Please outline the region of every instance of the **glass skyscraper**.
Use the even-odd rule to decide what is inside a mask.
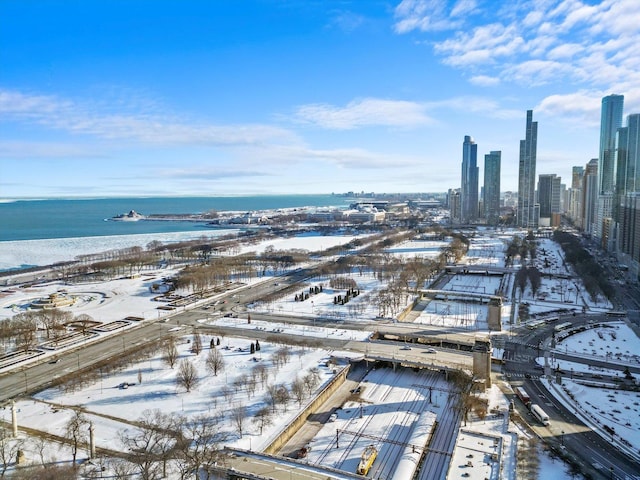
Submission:
[[[526,130],[525,139],[520,141],[518,188],[517,225],[523,228],[537,228],[539,219],[539,207],[535,201],[536,160],[537,156],[537,122],[532,121],[533,110],[528,110],[526,116]]]
[[[479,206],[478,195],[479,169],[477,165],[477,146],[471,136],[465,136],[463,144],[463,155],[461,181],[461,222],[466,223],[477,219]]]
[[[622,123],[624,96],[613,94],[602,98],[599,159],[598,172],[598,184],[597,215],[593,233],[596,238],[603,240],[603,227],[606,222],[610,222],[614,214],[616,200],[614,195],[616,191],[616,163],[615,154],[616,134]],[[605,242],[601,246],[609,251],[612,246]]]
[[[484,164],[484,217],[489,225],[497,225],[500,214],[500,184],[501,162],[501,151],[493,151],[485,155]]]

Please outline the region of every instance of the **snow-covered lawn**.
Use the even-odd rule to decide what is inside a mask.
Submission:
[[[144,410],[156,408],[189,416],[218,411],[228,411],[236,405],[246,405],[249,418],[264,404],[264,387],[258,386],[254,395],[240,387],[232,395],[227,391],[237,379],[250,374],[256,365],[267,365],[271,383],[290,383],[296,375],[303,375],[315,366],[320,369],[323,383],[333,378],[333,370],[324,366],[331,351],[294,347],[288,363],[276,369],[270,357],[281,346],[264,343],[260,352],[252,356],[248,351],[250,341],[237,338],[223,338],[218,348],[225,357],[227,368],[216,377],[207,372],[204,365],[211,337],[203,336],[204,351],[197,356],[189,352],[190,344],[179,343],[180,356],[195,365],[202,382],[189,393],[176,386],[176,369],[167,368],[160,354],[117,373],[102,377],[78,391],[46,390],[31,400],[19,402],[19,424],[59,434],[71,416],[73,406],[81,406],[95,426],[96,442],[99,447],[119,449],[118,433],[138,419]],[[345,435],[339,438],[351,447],[335,448],[336,429],[365,432],[372,437],[398,436],[407,439],[419,434],[418,426],[428,429],[447,406],[446,392],[434,392],[435,402],[427,402],[428,391],[414,385],[439,385],[440,380],[425,372],[405,372],[393,375],[386,369],[371,372],[361,387],[359,401],[346,404],[333,422],[327,424],[315,438],[308,460],[354,471],[362,451],[372,440]],[[29,288],[6,288],[0,297],[0,321],[24,310],[30,302],[63,289],[79,300],[70,310],[75,314],[85,313],[105,323],[133,315],[147,319],[160,318],[149,285],[174,272],[165,269],[145,273],[142,277],[81,285],[66,285],[56,282]],[[293,292],[279,299],[249,306],[247,313],[262,311],[308,317],[374,321],[379,313],[371,298],[386,285],[371,274],[349,273],[361,293],[344,305],[335,305],[334,297],[345,294],[345,289],[331,289],[328,280],[312,279],[304,290],[323,284],[322,292],[312,294],[305,301],[295,301]],[[598,427],[609,425],[636,449],[640,448],[639,399],[637,394],[587,387],[577,379],[564,381],[564,389],[553,387],[568,405],[575,406]],[[637,361],[640,342],[622,323],[613,327],[601,327],[561,340],[556,349],[588,355],[629,362]],[[527,287],[521,300],[530,302],[530,313],[549,312],[563,308],[608,307],[602,300],[594,302],[585,294],[579,279],[545,279],[535,300]],[[486,331],[486,305],[437,299],[430,302],[415,322],[442,327]],[[367,333],[312,325],[301,327],[285,323],[247,322],[246,318],[203,318],[202,321],[245,329],[268,329],[307,337],[364,340]],[[502,478],[509,479],[515,450],[513,435],[506,430],[504,417],[491,415],[481,422],[473,420],[466,428],[474,431],[468,438],[484,435],[489,441],[498,436],[504,453]],[[297,402],[290,402],[286,412],[279,406],[277,426],[268,427],[261,437],[256,428],[249,420],[242,439],[227,416],[225,427],[230,437],[228,445],[257,450],[298,410]],[[473,237],[469,255],[462,263],[504,265],[503,244],[511,235],[478,234]],[[306,235],[247,246],[247,251],[261,251],[270,246],[277,250],[294,248],[317,251],[348,242],[356,237]],[[500,284],[500,277],[473,275],[458,275],[443,288],[451,291],[493,294]],[[388,249],[392,255],[433,258],[447,242],[414,241]],[[407,453],[398,447],[392,453],[388,444],[380,442],[381,457],[396,459],[379,463],[379,474],[389,479]],[[563,265],[560,248],[548,240],[542,240],[540,248],[544,248],[551,273],[569,273]],[[491,390],[489,394],[490,407],[503,408],[507,403]],[[579,372],[579,365],[560,362],[562,370]],[[508,294],[503,311],[503,326],[511,310]],[[470,447],[460,441],[459,448],[465,459]],[[68,247],[67,260],[77,254],[71,241]],[[4,421],[11,421],[9,408],[0,411]],[[278,281],[276,277],[261,277],[250,281]],[[36,452],[27,448],[27,455],[35,459]],[[56,454],[69,457],[66,449]],[[131,384],[127,389],[118,387],[124,383]]]
[[[73,413],[72,407],[80,407],[95,427],[96,446],[120,450],[118,431],[132,427],[131,423],[139,419],[145,410],[159,409],[163,412],[172,412],[191,417],[201,414],[223,413],[227,415],[224,427],[230,437],[226,445],[259,449],[266,445],[275,431],[297,412],[297,404],[293,399],[285,407],[277,406],[277,420],[260,435],[257,427],[251,421],[257,410],[266,405],[265,394],[268,385],[289,384],[297,377],[302,378],[314,368],[318,369],[321,386],[334,377],[333,369],[326,366],[332,352],[324,350],[291,346],[287,363],[276,366],[273,360],[275,353],[284,347],[266,342],[260,344],[261,350],[251,355],[249,340],[229,337],[221,339],[221,344],[215,348],[223,355],[225,367],[216,377],[206,369],[206,362],[210,341],[214,336],[201,335],[204,350],[198,356],[190,352],[192,336],[184,336],[177,346],[179,353],[178,363],[172,370],[164,361],[160,352],[148,360],[136,363],[119,372],[106,375],[75,391],[66,391],[60,388],[48,389],[34,396],[34,400],[25,400],[17,402],[19,425],[60,435]],[[176,383],[178,364],[185,359],[196,368],[199,384],[189,392]],[[230,409],[239,405],[247,406],[246,430],[241,438],[229,417]],[[258,377],[254,393],[247,386],[247,377],[257,375],[262,365],[268,374],[264,381]],[[3,420],[10,422],[10,410],[2,410]]]
[[[632,329],[624,322],[612,322],[603,324],[597,324],[585,331],[573,334],[569,331],[557,335],[557,350],[561,352],[571,352],[585,355],[590,358],[597,357],[601,359],[634,365],[640,365],[640,340]]]

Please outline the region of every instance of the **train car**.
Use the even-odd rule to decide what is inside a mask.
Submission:
[[[367,475],[377,456],[378,452],[376,448],[372,445],[368,445],[365,449],[362,454],[356,473],[360,475]]]
[[[548,415],[545,413],[543,409],[536,404],[531,405],[531,412],[535,418],[543,424],[543,425],[547,426],[551,423],[550,422]]]

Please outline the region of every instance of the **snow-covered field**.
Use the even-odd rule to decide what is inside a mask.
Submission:
[[[20,402],[18,416],[20,424],[56,433],[69,420],[72,406],[81,406],[94,424],[98,446],[117,448],[119,432],[137,419],[144,410],[156,408],[191,416],[243,403],[252,414],[263,404],[264,390],[251,394],[242,389],[227,398],[222,392],[225,386],[233,386],[235,379],[251,372],[255,365],[267,365],[278,346],[265,344],[258,356],[236,350],[248,348],[250,341],[226,337],[218,348],[226,357],[228,369],[214,377],[205,370],[204,361],[209,349],[209,337],[203,337],[204,351],[197,356],[189,352],[189,344],[179,344],[181,357],[193,363],[204,381],[189,394],[176,386],[175,371],[165,365],[159,355],[104,378],[74,392],[47,390],[31,400]],[[436,393],[437,402],[426,403],[424,391],[410,386],[431,381],[427,378],[377,377],[389,373],[382,370],[370,374],[360,394],[360,402],[345,405],[335,420],[315,437],[309,460],[353,471],[362,449],[369,444],[362,439],[354,443],[352,451],[332,448],[337,428],[348,430],[363,428],[373,436],[384,436],[392,423],[401,424],[410,438],[417,423],[427,428],[433,419],[424,411],[438,416],[446,402],[444,392]],[[86,285],[63,285],[57,282],[24,289],[4,289],[0,295],[0,320],[19,313],[34,299],[44,298],[62,288],[79,300],[70,310],[75,314],[85,313],[104,323],[133,315],[155,320],[159,314],[148,286],[171,273],[166,268],[135,278]],[[345,305],[334,305],[334,296],[345,292],[331,289],[326,279],[313,279],[308,286],[323,284],[323,291],[304,301],[295,301],[292,294],[277,300],[251,305],[248,312],[264,311],[305,316],[309,318],[327,317],[373,322],[379,314],[371,299],[385,284],[370,274],[351,272],[362,294]],[[582,402],[579,407],[587,415],[599,420],[593,426],[612,425],[636,449],[640,448],[637,396],[583,386],[577,378],[572,381],[565,380],[565,389],[550,387],[568,405],[574,405],[569,393]],[[571,351],[624,361],[634,361],[640,349],[638,339],[621,324],[615,327],[616,335],[603,328],[568,337],[558,345],[558,351]],[[535,300],[528,287],[519,301],[530,302],[531,313],[549,312],[570,306],[567,300],[574,300],[573,307],[593,309],[606,306],[602,301],[592,302],[578,280],[545,279]],[[486,307],[479,304],[433,300],[415,321],[444,327],[486,331]],[[472,420],[466,428],[477,429],[468,439],[484,433],[488,440],[500,435],[503,467],[498,477],[487,471],[471,478],[496,478],[513,479],[514,433],[508,431],[503,417],[491,415],[483,420]],[[289,363],[277,369],[270,365],[270,381],[285,383],[315,367],[319,367],[324,383],[334,376],[324,365],[332,351],[293,348]],[[277,329],[302,336],[364,340],[367,333],[338,329],[326,329],[316,325],[297,327],[284,322],[277,324],[228,318],[206,319],[202,322],[246,328]],[[269,246],[278,249],[297,248],[314,251],[349,242],[354,236],[306,236],[274,240],[245,248],[260,252]],[[470,264],[504,266],[503,238],[475,235],[466,261]],[[452,292],[494,294],[500,277],[458,274],[443,288]],[[228,444],[244,448],[259,449],[275,431],[275,425],[259,437],[251,421],[241,439],[227,417],[226,427],[231,439]],[[389,250],[393,255],[430,258],[440,253],[441,242],[408,242]],[[563,268],[560,249],[548,240],[541,240],[541,246],[556,269]],[[564,478],[564,465],[543,461],[544,479]],[[489,394],[490,406],[505,407],[506,399],[492,390]],[[392,478],[391,462],[380,462],[380,474],[385,478]],[[460,440],[455,455],[463,452],[459,461],[463,462],[471,447]],[[281,409],[278,423],[297,410],[297,403],[291,402],[286,413]],[[61,260],[54,250],[41,255],[44,263]],[[507,295],[503,323],[507,327],[511,304]],[[49,454],[69,459],[69,452],[55,448]],[[66,255],[92,252],[75,250],[73,243],[68,243]],[[9,409],[0,410],[2,420],[10,420]],[[126,389],[117,388],[124,382],[134,384]],[[35,450],[27,448],[27,455],[36,456]],[[7,252],[0,249],[0,262]],[[561,368],[568,370],[573,366],[561,364]],[[405,454],[398,450],[398,459]],[[184,340],[192,338],[185,333]]]

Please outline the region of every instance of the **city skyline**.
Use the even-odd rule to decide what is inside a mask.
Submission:
[[[640,3],[630,0],[522,2],[496,9],[491,1],[398,0],[394,2],[297,2],[248,0],[244,2],[157,2],[151,9],[146,2],[115,3],[102,0],[81,3],[7,0],[0,4],[0,16],[13,19],[0,30],[0,51],[3,74],[0,83],[0,198],[33,197],[145,196],[368,192],[443,192],[460,185],[459,141],[465,134],[474,137],[480,155],[501,150],[501,190],[518,191],[519,143],[524,112],[533,109],[540,124],[536,171],[571,178],[571,168],[599,155],[600,99],[611,94],[625,95],[625,115],[640,112],[640,59],[634,52],[640,36]]]

